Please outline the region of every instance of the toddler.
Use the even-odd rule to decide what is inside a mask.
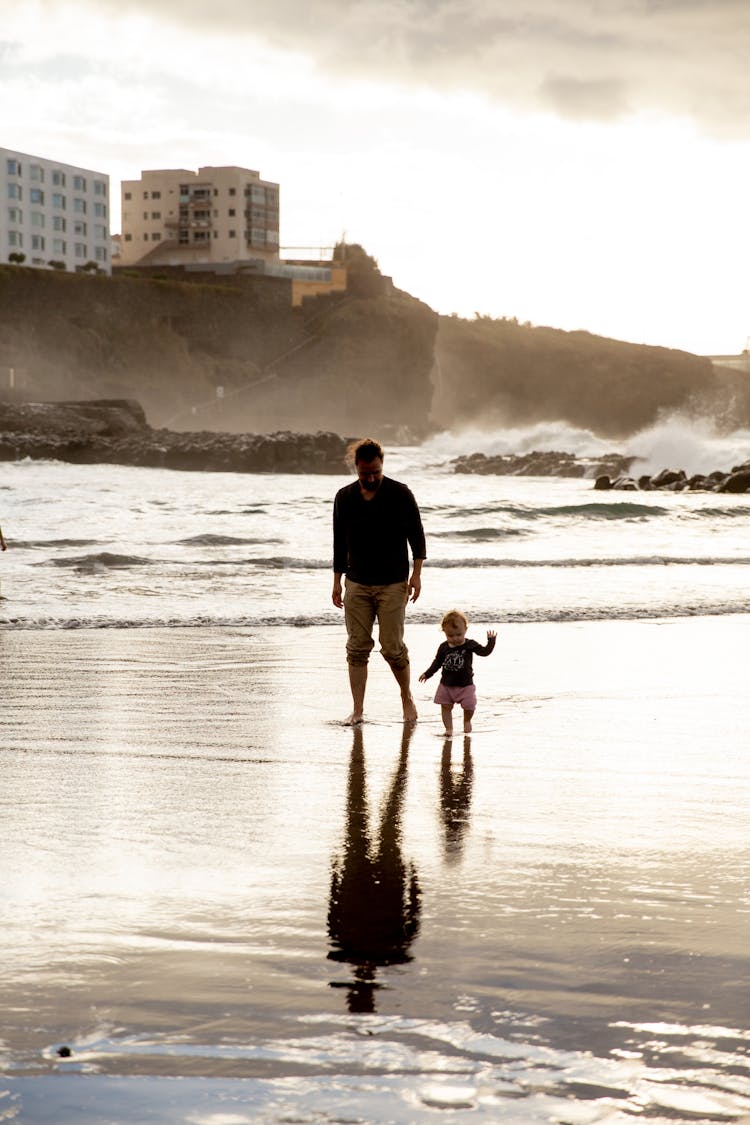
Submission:
[[[487,645],[481,645],[472,639],[467,639],[468,618],[462,611],[452,610],[445,614],[441,622],[441,628],[445,634],[446,639],[438,648],[435,658],[429,667],[419,678],[419,682],[425,682],[441,667],[441,680],[433,700],[440,705],[446,734],[453,734],[452,708],[455,703],[460,703],[464,713],[464,733],[470,733],[472,729],[471,721],[476,707],[476,695],[473,679],[472,661],[475,653],[481,656],[487,656],[495,649],[496,631],[487,630]]]

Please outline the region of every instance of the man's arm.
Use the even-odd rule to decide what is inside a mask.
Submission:
[[[422,564],[426,557],[426,548],[424,532],[418,505],[411,491],[407,489],[408,502],[407,513],[407,539],[412,552],[413,564],[412,574],[409,579],[408,588],[411,602],[416,602],[421,592],[421,576]]]
[[[342,577],[345,571],[347,551],[341,493],[340,491],[335,498],[333,508],[333,561],[334,577],[332,593],[332,602],[338,608],[343,608]]]
[[[408,584],[408,590],[409,600],[415,603],[421,592],[421,573],[423,558],[415,558],[413,561],[413,569]]]

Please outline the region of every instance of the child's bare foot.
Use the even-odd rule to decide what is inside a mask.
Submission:
[[[465,720],[463,726],[463,730],[466,735],[472,732],[472,724],[470,720]]]
[[[361,725],[363,722],[363,714],[361,713],[357,714],[353,712],[343,721],[343,725],[354,726]]]

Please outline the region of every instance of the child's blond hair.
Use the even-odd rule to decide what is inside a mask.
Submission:
[[[464,629],[468,629],[468,618],[465,613],[456,609],[452,609],[445,614],[442,619],[440,624],[440,628],[445,631],[447,627],[452,626],[464,627]]]

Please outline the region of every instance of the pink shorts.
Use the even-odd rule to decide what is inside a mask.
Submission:
[[[458,703],[465,710],[472,711],[476,709],[476,691],[473,683],[467,686],[451,687],[440,682],[434,698],[434,702],[441,705],[452,705]]]

